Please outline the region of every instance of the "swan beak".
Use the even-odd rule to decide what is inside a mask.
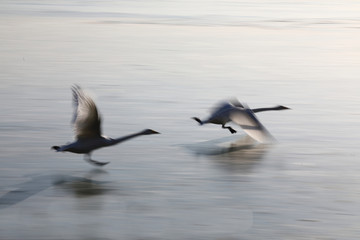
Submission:
[[[291,108],[285,106],[281,106],[280,105],[281,109],[286,110],[291,110]]]
[[[145,131],[144,129],[144,133],[145,135],[156,134],[160,134],[160,133],[154,130],[150,129],[146,129]]]

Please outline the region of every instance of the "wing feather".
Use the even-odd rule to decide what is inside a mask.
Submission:
[[[215,115],[219,113],[225,111],[223,110],[228,110],[232,108],[231,104],[229,102],[223,101],[221,102],[220,102],[212,108],[210,109],[210,113],[213,115]]]
[[[73,96],[74,112],[72,122],[74,130],[75,136],[78,139],[83,139],[88,138],[97,137],[101,136],[101,118],[99,114],[96,106],[94,102],[79,86],[76,85],[72,87]]]
[[[274,139],[272,135],[269,132],[261,123],[257,118],[250,108],[249,109],[245,103],[244,105],[244,109],[241,109],[237,108],[231,111],[230,116],[231,121],[235,123],[241,127],[249,136],[258,141],[262,143],[267,142],[273,141]]]
[[[225,110],[228,110],[234,107],[237,107],[244,108],[243,104],[241,104],[236,98],[232,98],[227,101],[222,101],[220,102],[212,108],[211,107],[210,113],[213,114],[219,113]]]
[[[244,105],[242,103],[241,104],[237,98],[231,98],[229,101],[229,103],[236,107],[244,108]]]

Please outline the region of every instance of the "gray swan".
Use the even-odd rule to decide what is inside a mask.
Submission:
[[[84,160],[96,166],[104,166],[110,162],[101,162],[91,159],[91,152],[100,148],[112,146],[114,145],[138,136],[154,134],[160,134],[152,129],[146,129],[136,133],[113,139],[102,135],[101,132],[101,118],[94,102],[78,85],[72,86],[74,109],[74,113],[72,121],[76,140],[73,142],[65,145],[57,146],[52,146],[52,148],[58,152],[69,152],[81,154],[84,154]]]

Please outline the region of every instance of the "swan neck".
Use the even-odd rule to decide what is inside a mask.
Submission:
[[[143,135],[142,132],[138,132],[140,133],[136,133],[124,136],[119,138],[113,139],[112,138],[112,143],[111,145],[117,144],[124,141],[131,139],[138,136]]]
[[[259,112],[268,111],[272,111],[279,110],[279,107],[270,107],[268,108],[259,108],[251,109],[254,113]]]

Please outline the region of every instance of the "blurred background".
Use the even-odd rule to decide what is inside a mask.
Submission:
[[[332,1],[295,1],[197,0],[187,1],[155,0],[81,1],[1,0],[0,5],[0,163],[0,239],[249,239],[356,239],[360,233],[359,131],[360,49],[360,3],[352,0]],[[118,137],[151,127],[163,134],[138,138],[111,148],[100,149],[92,154],[95,160],[112,162],[103,168],[95,168],[84,161],[81,155],[52,152],[49,147],[72,141],[73,133],[70,124],[72,113],[72,96],[70,88],[75,83],[90,91],[103,117],[103,133],[111,137]],[[239,132],[233,135],[216,125],[199,126],[191,117],[207,117],[209,109],[219,101],[234,96],[252,108],[285,105],[293,110],[257,114],[258,118],[277,139],[277,143],[269,145],[250,143],[239,127],[233,126]]]

